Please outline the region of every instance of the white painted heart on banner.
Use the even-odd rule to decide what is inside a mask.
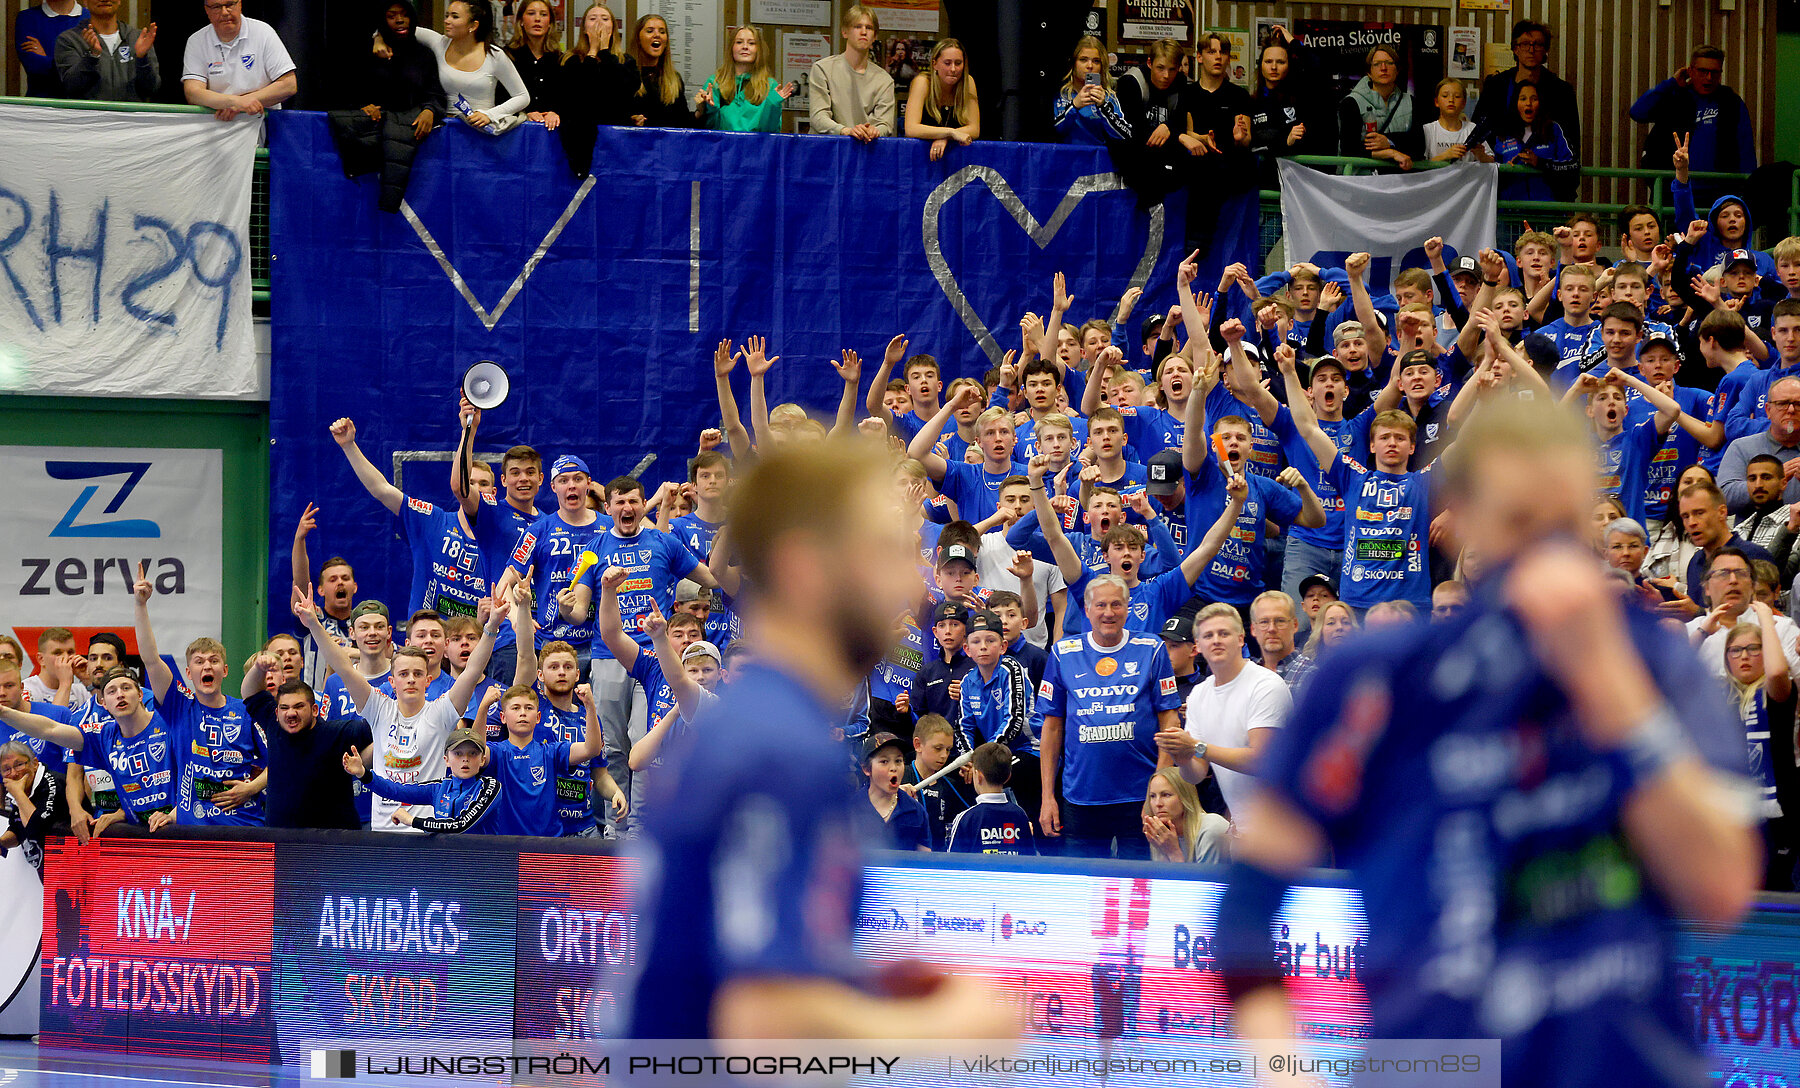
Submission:
[[[1047,247],[1083,198],[1092,193],[1130,192],[1123,179],[1115,173],[1088,175],[1077,179],[1069,188],[1048,220],[1040,223],[1001,174],[990,166],[972,165],[957,171],[934,189],[924,204],[922,225],[924,246],[929,269],[959,316],[993,364],[999,366],[1005,354],[986,323],[974,310],[942,253],[940,243],[940,219],[944,206],[966,186],[978,179],[1040,249]],[[1147,282],[1163,244],[1165,213],[1162,203],[1151,208],[1145,245],[1129,284],[1141,290]]]

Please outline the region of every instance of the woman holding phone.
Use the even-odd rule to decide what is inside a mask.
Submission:
[[[1082,38],[1075,47],[1068,78],[1058,94],[1053,107],[1053,123],[1065,143],[1081,145],[1105,145],[1111,142],[1131,139],[1131,129],[1121,110],[1118,97],[1112,90],[1102,42],[1092,36]]]

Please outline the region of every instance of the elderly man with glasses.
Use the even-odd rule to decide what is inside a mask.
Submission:
[[[1711,604],[1708,612],[1686,624],[1689,640],[1701,653],[1703,661],[1713,673],[1723,678],[1726,670],[1725,646],[1731,629],[1742,621],[1755,622],[1756,616],[1749,611],[1755,601],[1755,586],[1751,559],[1743,548],[1725,547],[1711,557],[1706,574],[1707,590]],[[1788,617],[1776,614],[1773,621],[1791,671],[1800,670],[1800,628]]]
[[[1750,460],[1762,456],[1771,456],[1782,463],[1785,482],[1782,493],[1783,502],[1791,503],[1800,502],[1800,378],[1780,378],[1770,387],[1767,400],[1768,426],[1764,431],[1745,435],[1732,442],[1727,448],[1720,465],[1718,481],[1730,511],[1736,514],[1747,514],[1755,506],[1747,478]]]
[[[297,92],[297,68],[271,25],[243,15],[243,0],[204,0],[203,6],[210,25],[192,34],[184,48],[182,81],[186,102],[212,109],[220,121],[260,116],[265,109],[274,108]]]

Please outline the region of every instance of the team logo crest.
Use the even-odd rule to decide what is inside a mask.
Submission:
[[[1125,676],[1136,676],[1139,671],[1139,664],[1136,662],[1125,662]]]
[[[1095,665],[1095,672],[1102,677],[1110,677],[1117,671],[1119,666],[1117,660],[1109,656],[1101,658]]]
[[[163,762],[167,759],[168,750],[166,744],[159,742],[152,742],[148,747],[148,752],[152,761],[159,763]]]

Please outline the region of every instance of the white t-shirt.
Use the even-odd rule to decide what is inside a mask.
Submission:
[[[1198,740],[1222,747],[1248,747],[1251,729],[1284,727],[1293,703],[1288,687],[1278,674],[1253,662],[1246,662],[1237,678],[1222,686],[1215,675],[1192,688],[1186,706],[1186,730]],[[1214,764],[1211,768],[1235,823],[1242,828],[1244,804],[1249,794],[1253,776]]]
[[[441,780],[447,772],[443,749],[461,716],[447,696],[428,701],[419,713],[408,719],[401,715],[395,698],[375,690],[361,711],[373,734],[374,773],[399,783],[426,783]],[[413,828],[396,820],[393,815],[402,805],[376,795],[372,800],[372,829],[378,831],[414,832]]]
[[[1786,658],[1790,676],[1800,680],[1800,627],[1787,617],[1776,615],[1773,621]],[[1725,646],[1732,624],[1724,627],[1705,638],[1697,647],[1703,662],[1712,674],[1722,679],[1728,675],[1724,656]],[[1703,615],[1688,622],[1687,627],[1691,642],[1705,624],[1707,617]],[[1740,621],[1755,622],[1755,613],[1747,609]]]
[[[34,703],[54,704],[54,691],[48,686],[41,674],[35,673],[24,680],[24,689]],[[71,680],[69,709],[81,708],[91,701],[92,695],[80,680]]]
[[[191,35],[184,50],[182,80],[204,83],[213,92],[236,95],[258,90],[297,69],[273,27],[259,20],[243,17],[239,37],[233,42],[222,42],[210,24]]]
[[[1426,158],[1433,158],[1459,144],[1464,144],[1474,131],[1473,123],[1465,117],[1462,128],[1453,131],[1446,129],[1441,122],[1436,120],[1426,123],[1423,127]],[[1463,161],[1473,162],[1477,160],[1467,155]]]
[[[982,535],[977,561],[979,584],[988,590],[1019,592],[1021,582],[1008,570],[1016,551],[1006,543],[1004,531]],[[1040,648],[1048,645],[1050,630],[1046,620],[1051,604],[1051,595],[1068,588],[1057,563],[1037,560],[1034,564],[1032,579],[1038,599],[1039,617],[1037,624],[1026,629],[1023,637]]]

